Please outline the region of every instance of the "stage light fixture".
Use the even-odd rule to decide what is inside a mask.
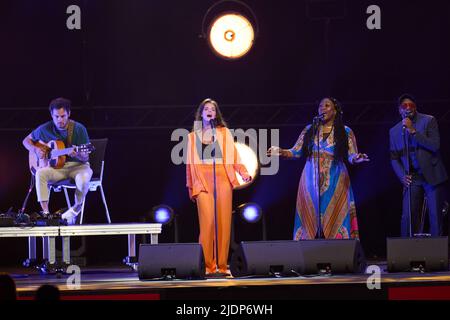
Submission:
[[[208,40],[210,45],[216,54],[224,58],[232,60],[238,59],[247,54],[253,45],[254,39],[254,30],[252,25],[246,17],[237,13],[228,13],[223,15],[222,15],[215,19],[210,26]]]
[[[253,179],[249,182],[244,182],[242,178],[239,174],[236,175],[239,183],[239,186],[235,189],[240,189],[244,188],[253,183],[257,176],[259,171],[259,164],[257,156],[253,149],[247,145],[243,143],[235,143],[236,148],[238,152],[242,163],[246,168],[249,174]]]
[[[255,15],[249,6],[241,1],[233,0],[223,0],[216,3],[210,7],[203,18],[202,27],[202,35],[207,41],[214,53],[220,57],[229,60],[236,60],[244,56],[249,52],[253,45],[258,32],[258,23]],[[207,34],[205,31],[206,20],[214,14],[214,17],[209,24]]]
[[[261,230],[262,234],[261,235],[263,241],[267,240],[267,236],[266,219],[261,208],[257,203],[250,202],[239,205],[233,212],[241,217],[246,223],[255,224],[255,225],[261,221]],[[234,214],[233,219],[232,234],[231,238],[233,243],[231,245],[233,250],[236,250],[237,246],[238,246],[235,240],[235,235],[234,231],[235,229],[235,225],[237,221]]]
[[[240,205],[237,209],[242,218],[246,221],[250,223],[255,223],[259,221],[263,215],[261,207],[258,204],[254,203],[247,203]]]
[[[153,221],[157,223],[161,223],[163,225],[169,224],[173,219],[174,217],[174,212],[172,208],[166,205],[159,205],[152,208],[151,214]]]

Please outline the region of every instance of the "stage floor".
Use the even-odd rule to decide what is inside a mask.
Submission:
[[[82,268],[79,288],[73,288],[74,283],[71,279],[71,275],[43,274],[36,269],[26,268],[1,268],[2,272],[8,273],[15,279],[19,299],[33,299],[36,290],[43,284],[49,284],[57,286],[60,290],[63,299],[68,300],[169,300],[173,299],[194,300],[226,300],[247,299],[251,300],[306,299],[422,299],[450,299],[450,272],[421,273],[417,272],[399,273],[386,273],[386,263],[378,262],[381,272],[379,289],[373,288],[376,283],[371,274],[321,275],[317,275],[294,277],[257,277],[235,278],[231,277],[217,278],[208,278],[201,280],[154,280],[140,281],[136,272],[125,266],[103,266]]]

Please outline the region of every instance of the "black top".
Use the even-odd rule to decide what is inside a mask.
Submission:
[[[197,135],[196,144],[197,142],[197,149],[199,154],[199,158],[203,160],[213,159],[214,156],[217,159],[222,159],[222,153],[219,145],[217,141],[213,143],[208,144],[204,144]],[[217,149],[217,154],[216,152]]]

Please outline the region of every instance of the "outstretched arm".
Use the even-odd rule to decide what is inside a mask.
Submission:
[[[274,156],[279,156],[287,158],[300,158],[302,155],[302,148],[304,143],[304,139],[307,131],[308,131],[308,127],[305,127],[302,131],[295,144],[291,149],[283,149],[279,147],[275,146],[270,147],[268,151],[267,150],[267,155]]]
[[[357,147],[356,138],[353,132],[350,128],[348,128],[349,132],[348,133],[348,147],[349,145],[348,154],[348,159],[349,163],[354,164],[362,163],[363,162],[370,161],[367,154],[363,153],[359,153]]]

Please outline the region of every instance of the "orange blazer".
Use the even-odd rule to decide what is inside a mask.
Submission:
[[[239,155],[234,143],[234,139],[228,128],[224,127],[216,128],[216,138],[223,156],[222,161],[217,160],[216,165],[223,165],[225,169],[228,179],[233,188],[238,187],[239,183],[236,176],[236,171],[244,178],[249,176],[246,168],[242,163]],[[202,174],[198,169],[198,165],[203,163],[198,154],[195,137],[196,133],[201,134],[201,130],[191,132],[188,136],[188,140],[186,166],[186,180],[190,199],[194,198],[201,192],[212,192],[212,190],[207,190],[207,185]]]

